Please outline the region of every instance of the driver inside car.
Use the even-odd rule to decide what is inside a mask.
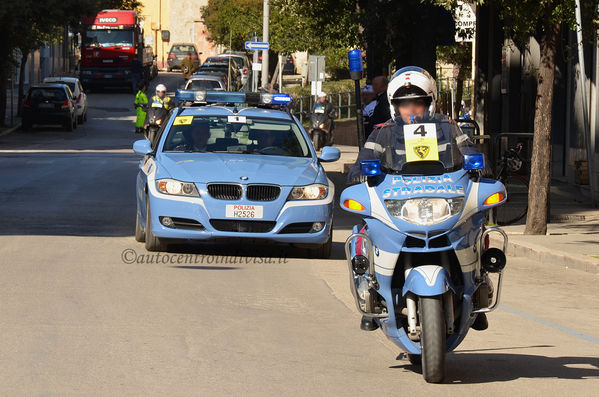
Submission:
[[[208,141],[211,135],[210,130],[210,126],[208,122],[195,122],[191,127],[191,129],[188,129],[183,132],[184,142],[176,146],[174,150],[177,151],[181,151],[202,152],[207,150],[208,146]]]

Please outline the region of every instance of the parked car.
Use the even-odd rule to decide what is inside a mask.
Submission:
[[[78,124],[81,124],[87,121],[87,111],[88,107],[87,102],[87,94],[83,90],[82,86],[78,78],[74,77],[47,77],[44,79],[44,83],[59,83],[68,85],[73,94],[76,99],[76,111]]]
[[[237,68],[234,64],[230,64],[227,59],[221,62],[206,62],[200,66],[198,72],[202,73],[207,72],[222,73],[227,76],[230,76],[230,86],[226,89],[235,91],[239,89],[241,85],[241,77]]]
[[[200,64],[199,53],[196,48],[194,44],[190,43],[177,43],[172,45],[172,46],[167,59],[167,69],[169,72],[175,69],[181,69],[181,64],[182,60],[186,58],[189,51],[193,60],[197,68]]]
[[[327,258],[331,253],[334,185],[327,177],[321,163],[340,159],[338,148],[325,147],[319,156],[314,150],[307,134],[299,121],[284,109],[292,100],[288,94],[252,93],[209,91],[179,90],[175,98],[181,103],[199,103],[202,97],[203,106],[184,106],[174,113],[154,141],[142,140],[134,142],[133,150],[142,157],[136,184],[136,240],[144,243],[148,251],[160,251],[168,249],[168,244],[192,240],[199,241],[236,238],[302,245],[309,250],[310,256]]]
[[[239,70],[241,77],[241,84],[244,85],[248,82],[250,74],[252,69],[251,62],[247,54],[240,52],[229,52],[218,55],[218,57],[225,58],[229,57],[235,62],[237,67]]]
[[[295,66],[293,57],[290,55],[284,55],[283,58],[283,75],[293,75],[296,73],[295,70]]]
[[[221,75],[217,74],[200,73],[192,75],[186,83],[184,88],[187,90],[226,90],[226,80]]]
[[[76,100],[68,85],[64,84],[41,84],[30,87],[23,103],[22,129],[28,130],[35,124],[59,124],[63,125],[66,131],[71,131],[77,127]]]

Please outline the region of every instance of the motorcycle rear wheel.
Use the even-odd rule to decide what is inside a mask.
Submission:
[[[440,383],[444,380],[445,370],[446,338],[446,329],[441,296],[431,296],[429,297],[421,296],[419,300],[419,309],[421,333],[422,363],[422,373],[426,382],[431,383]]]

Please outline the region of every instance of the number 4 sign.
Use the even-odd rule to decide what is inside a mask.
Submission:
[[[423,161],[438,161],[439,159],[436,124],[432,123],[426,123],[422,124],[410,124],[404,125],[404,136],[406,152],[406,162]]]

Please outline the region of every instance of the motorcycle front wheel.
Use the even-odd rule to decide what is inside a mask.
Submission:
[[[318,130],[314,130],[312,133],[312,141],[315,151],[317,151],[321,149],[322,131]]]
[[[440,383],[444,380],[445,370],[446,338],[446,329],[441,296],[421,296],[419,300],[419,309],[421,333],[422,365],[422,373],[426,382],[431,383]]]

